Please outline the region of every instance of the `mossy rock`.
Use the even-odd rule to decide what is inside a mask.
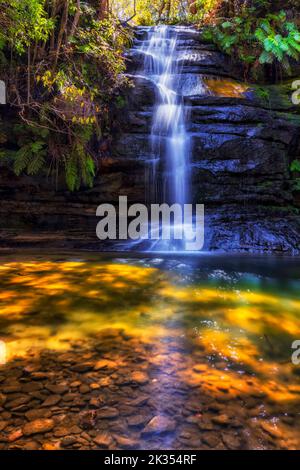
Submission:
[[[294,91],[292,87],[294,80],[290,80],[283,83],[274,85],[252,86],[253,92],[256,98],[260,101],[261,105],[270,107],[270,109],[286,111],[290,111],[296,114],[300,114],[300,105],[293,104],[292,99],[292,95]]]

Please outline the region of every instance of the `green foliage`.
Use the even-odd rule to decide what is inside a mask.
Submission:
[[[291,163],[290,168],[291,172],[300,172],[300,160],[295,160]]]
[[[95,174],[95,164],[93,160],[85,148],[81,143],[76,143],[70,154],[66,157],[65,166],[66,182],[68,187],[71,191],[78,190],[82,184],[88,187],[92,187]]]
[[[1,165],[5,162],[11,165],[17,175],[24,173],[32,175],[40,174],[52,176],[55,181],[62,181],[61,174],[63,172],[69,190],[78,190],[82,185],[90,187],[95,176],[95,163],[99,146],[95,141],[110,132],[110,109],[119,92],[129,82],[125,75],[124,48],[131,44],[131,34],[128,29],[121,26],[119,21],[107,14],[100,17],[98,13],[99,1],[80,2],[79,9],[77,0],[0,0],[0,62],[1,76],[8,84],[8,102],[13,104],[10,117],[20,121],[12,133],[10,139],[14,136],[14,141],[3,145],[1,152]],[[122,107],[122,98],[115,105]],[[95,143],[91,145],[92,137]]]
[[[34,175],[38,173],[43,167],[45,162],[46,150],[44,141],[35,141],[27,144],[23,146],[16,152],[14,162],[14,170],[17,175],[20,175],[24,170],[30,175]]]
[[[285,12],[282,11],[277,14],[267,14],[263,17],[257,16],[258,11],[254,8],[248,8],[243,11],[241,15],[220,24],[214,27],[208,27],[205,31],[205,38],[214,42],[227,54],[235,54],[239,59],[250,67],[267,64],[271,65],[274,64],[290,72],[291,60],[298,61],[300,57],[300,32],[295,24],[287,21]]]
[[[259,43],[264,48],[259,58],[260,63],[263,64],[267,63],[271,64],[277,60],[287,71],[290,71],[290,57],[298,62],[300,55],[300,33],[295,24],[291,22],[286,22],[286,16],[284,12],[281,12],[277,15],[268,15],[265,19],[260,22],[258,27],[255,32],[255,36]]]
[[[5,44],[7,42],[20,54],[24,53],[29,46],[34,42],[39,41],[46,41],[54,26],[54,21],[48,18],[45,10],[46,2],[45,0],[0,0],[0,8],[5,9],[7,23],[5,29],[0,30],[0,46]]]

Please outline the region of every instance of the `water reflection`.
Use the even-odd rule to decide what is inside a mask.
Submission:
[[[273,447],[267,437],[276,435],[276,447],[299,447],[299,413],[300,389],[298,368],[291,363],[291,343],[300,337],[300,318],[299,281],[295,279],[281,289],[279,280],[267,278],[261,274],[195,266],[187,260],[166,261],[162,259],[144,260],[105,259],[101,260],[56,260],[49,259],[18,262],[8,260],[0,265],[0,340],[4,340],[7,348],[8,368],[15,367],[16,356],[26,361],[38,361],[45,352],[51,356],[51,363],[58,361],[57,353],[71,352],[73,363],[82,362],[84,356],[94,363],[104,359],[117,367],[98,369],[89,380],[111,388],[110,393],[121,408],[124,404],[124,389],[120,390],[120,384],[130,387],[127,375],[138,373],[136,397],[147,395],[149,404],[135,412],[136,419],[145,417],[145,431],[125,427],[122,432],[143,447],[155,445],[159,448],[183,448],[185,441],[193,448],[233,446],[251,447],[250,442],[257,448]],[[175,421],[177,431],[171,431],[173,424],[168,421],[169,430],[156,434],[149,440],[147,423],[155,414]],[[244,435],[242,442],[237,436],[236,432],[242,426]],[[95,341],[101,339],[101,348],[95,348]],[[216,431],[219,441],[213,445]],[[5,368],[0,372],[5,378]],[[64,377],[68,376],[68,371],[64,370]]]

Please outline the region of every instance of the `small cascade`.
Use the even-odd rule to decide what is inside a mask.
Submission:
[[[153,114],[152,128],[150,137],[153,158],[150,162],[149,176],[147,185],[149,203],[184,204],[190,202],[189,159],[190,140],[186,128],[186,121],[188,117],[187,109],[184,105],[182,96],[178,92],[178,78],[180,71],[177,59],[177,29],[168,26],[163,25],[149,29],[148,36],[141,46],[141,51],[144,55],[144,65],[141,74],[153,80],[157,87],[157,100]],[[160,183],[158,183],[160,172],[162,176]]]

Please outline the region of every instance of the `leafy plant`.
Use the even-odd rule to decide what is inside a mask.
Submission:
[[[294,22],[288,22],[286,18],[286,14],[283,10],[277,14],[267,14],[263,17],[258,17],[255,8],[248,8],[243,11],[241,15],[221,23],[213,27],[207,27],[204,34],[207,39],[216,43],[225,53],[230,54],[234,53],[242,62],[246,64],[248,70],[253,72],[258,65],[276,65],[290,72],[291,68],[291,60],[298,61],[300,57],[300,32]]]
[[[296,159],[298,160],[295,160],[291,163],[290,168],[291,172],[300,172],[300,160]]]
[[[16,174],[19,175],[25,170],[29,175],[34,175],[38,173],[43,167],[45,163],[45,158],[47,153],[45,143],[44,141],[35,141],[27,144],[23,146],[16,152],[13,167]]]
[[[277,61],[288,71],[290,72],[290,59],[299,60],[300,54],[300,33],[294,23],[286,21],[286,15],[283,11],[276,15],[268,15],[265,19],[261,20],[258,27],[255,32],[255,37],[264,48],[259,57],[260,64],[271,64]]]
[[[95,174],[95,163],[97,156],[101,156],[99,150],[101,137],[110,133],[111,112],[119,90],[129,84],[125,74],[124,48],[131,43],[131,32],[105,10],[99,9],[99,2],[93,0],[86,2],[75,0],[0,0],[0,62],[1,76],[8,84],[8,101],[11,105],[10,118],[19,122],[14,131],[15,141],[3,144],[1,163],[8,160],[17,175],[24,173],[32,175],[40,174],[52,176],[56,181],[61,181],[60,174],[64,173],[68,188],[73,191],[79,189],[81,185],[91,187]],[[122,102],[117,100],[116,104],[117,108]]]

